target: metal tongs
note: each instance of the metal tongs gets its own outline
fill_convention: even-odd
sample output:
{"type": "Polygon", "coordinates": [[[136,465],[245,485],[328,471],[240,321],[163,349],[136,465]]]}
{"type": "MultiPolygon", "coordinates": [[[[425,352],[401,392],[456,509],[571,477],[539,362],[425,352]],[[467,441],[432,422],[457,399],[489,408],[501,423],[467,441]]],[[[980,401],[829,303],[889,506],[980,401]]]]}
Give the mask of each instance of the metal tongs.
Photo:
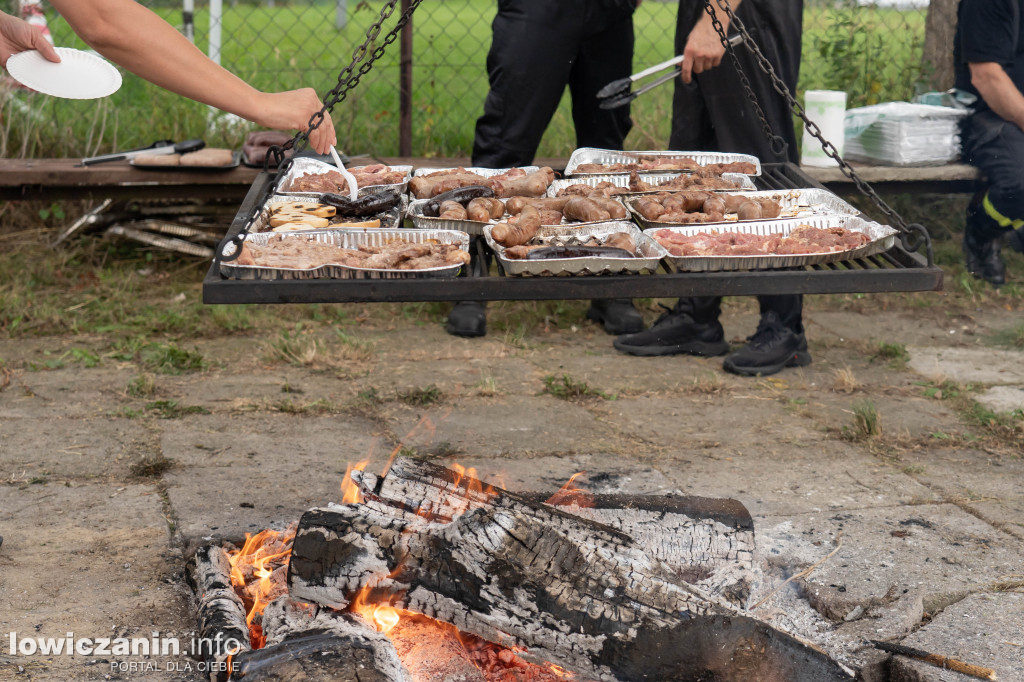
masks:
{"type": "MultiPolygon", "coordinates": [[[[682,73],[681,65],[685,60],[685,54],[677,56],[632,75],[609,83],[598,92],[599,108],[604,109],[612,109],[624,106],[639,96],[664,83],[671,81],[682,73]],[[636,90],[631,92],[630,89],[633,83],[670,67],[676,67],[670,72],[636,90]]],[[[729,46],[736,46],[743,41],[743,35],[738,33],[728,38],[729,46]]]]}

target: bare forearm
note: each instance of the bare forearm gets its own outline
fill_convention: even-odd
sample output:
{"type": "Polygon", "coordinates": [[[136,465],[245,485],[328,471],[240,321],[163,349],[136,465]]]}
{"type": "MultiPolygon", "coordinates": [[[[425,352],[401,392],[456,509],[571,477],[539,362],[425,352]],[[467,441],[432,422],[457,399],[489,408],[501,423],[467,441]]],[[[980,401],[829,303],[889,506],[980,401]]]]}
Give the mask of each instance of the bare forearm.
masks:
{"type": "Polygon", "coordinates": [[[83,40],[103,55],[136,75],[178,94],[239,115],[252,121],[258,114],[256,101],[260,93],[239,78],[214,63],[180,33],[153,12],[131,0],[98,0],[91,2],[76,0],[51,0],[54,6],[83,40]]]}
{"type": "Polygon", "coordinates": [[[994,112],[1004,119],[1015,124],[1024,131],[1024,95],[1017,88],[1000,64],[992,62],[982,63],[969,63],[972,83],[986,103],[994,112]]]}

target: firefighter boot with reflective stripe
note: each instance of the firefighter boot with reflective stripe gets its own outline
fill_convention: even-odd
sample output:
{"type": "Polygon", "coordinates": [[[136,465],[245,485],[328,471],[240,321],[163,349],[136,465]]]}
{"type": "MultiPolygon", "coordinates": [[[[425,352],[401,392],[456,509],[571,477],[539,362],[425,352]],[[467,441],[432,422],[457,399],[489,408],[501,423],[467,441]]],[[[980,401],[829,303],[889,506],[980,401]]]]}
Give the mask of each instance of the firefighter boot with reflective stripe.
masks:
{"type": "Polygon", "coordinates": [[[998,286],[1005,282],[1005,266],[1000,254],[1004,230],[991,218],[987,215],[980,204],[971,203],[967,209],[963,243],[966,269],[972,275],[998,286]]]}

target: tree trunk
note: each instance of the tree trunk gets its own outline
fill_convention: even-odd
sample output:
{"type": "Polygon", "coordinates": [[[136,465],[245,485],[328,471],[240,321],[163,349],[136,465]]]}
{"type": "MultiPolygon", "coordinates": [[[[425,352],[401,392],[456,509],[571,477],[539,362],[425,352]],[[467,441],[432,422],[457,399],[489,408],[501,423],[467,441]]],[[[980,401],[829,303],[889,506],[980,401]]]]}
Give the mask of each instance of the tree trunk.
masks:
{"type": "Polygon", "coordinates": [[[923,53],[924,68],[931,72],[923,74],[933,90],[944,91],[952,87],[954,82],[953,46],[957,23],[957,8],[959,0],[931,0],[927,12],[923,53]]]}

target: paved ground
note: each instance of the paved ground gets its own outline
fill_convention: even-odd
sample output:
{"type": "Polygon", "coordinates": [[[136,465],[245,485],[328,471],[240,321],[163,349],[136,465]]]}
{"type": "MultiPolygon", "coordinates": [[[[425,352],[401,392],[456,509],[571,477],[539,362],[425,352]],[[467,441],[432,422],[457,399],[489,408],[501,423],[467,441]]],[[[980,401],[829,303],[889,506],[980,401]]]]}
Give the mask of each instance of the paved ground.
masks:
{"type": "MultiPolygon", "coordinates": [[[[904,643],[997,669],[1000,680],[1024,680],[1024,464],[1017,440],[995,429],[1002,413],[1024,407],[1024,352],[989,347],[990,334],[1023,322],[1019,314],[948,317],[935,309],[865,313],[815,310],[812,302],[807,317],[813,365],[759,380],[723,374],[718,359],[625,357],[613,351],[608,337],[591,326],[523,338],[505,334],[474,340],[453,339],[436,326],[400,320],[351,327],[344,343],[326,336],[315,352],[292,364],[269,360],[265,339],[242,336],[184,344],[201,352],[212,368],[182,376],[142,375],[134,365],[106,358],[98,365],[32,371],[70,347],[98,341],[78,337],[0,343],[7,374],[0,404],[0,679],[200,679],[185,654],[139,658],[96,655],[11,655],[10,640],[37,637],[178,637],[184,643],[193,625],[182,583],[183,552],[213,537],[238,538],[248,531],[285,526],[309,507],[337,500],[346,464],[369,457],[378,469],[393,450],[476,467],[480,475],[515,490],[554,490],[576,471],[586,471],[585,485],[598,492],[682,493],[739,499],[755,517],[761,565],[756,601],[798,572],[814,569],[772,594],[754,614],[820,644],[867,679],[890,679],[886,657],[863,646],[865,640],[910,636],[904,643]],[[159,669],[110,670],[128,659],[159,669]],[[879,349],[899,342],[908,354],[879,349]],[[572,389],[588,395],[565,401],[572,389]]],[[[969,678],[901,658],[892,665],[892,680],[957,680],[969,678]]],[[[757,323],[749,305],[726,306],[726,336],[739,342],[757,323]]]]}

